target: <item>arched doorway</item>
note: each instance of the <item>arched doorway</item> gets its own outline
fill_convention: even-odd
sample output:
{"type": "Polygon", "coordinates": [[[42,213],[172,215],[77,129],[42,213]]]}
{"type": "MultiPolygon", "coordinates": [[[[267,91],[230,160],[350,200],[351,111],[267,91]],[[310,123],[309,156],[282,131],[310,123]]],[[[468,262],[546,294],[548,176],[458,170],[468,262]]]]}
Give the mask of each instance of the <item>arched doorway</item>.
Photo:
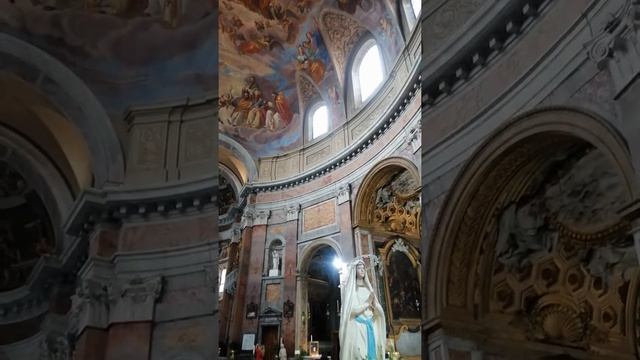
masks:
{"type": "Polygon", "coordinates": [[[359,254],[368,254],[377,256],[383,269],[382,274],[370,273],[370,278],[375,278],[380,300],[386,314],[387,338],[393,343],[393,347],[403,358],[416,359],[421,358],[421,344],[420,327],[422,306],[420,268],[420,243],[421,223],[420,176],[417,167],[408,159],[401,157],[393,157],[384,160],[374,166],[363,180],[358,192],[354,213],[358,233],[367,235],[356,240],[359,254]]]}
{"type": "Polygon", "coordinates": [[[301,304],[298,315],[299,323],[297,328],[302,330],[296,333],[300,337],[297,341],[299,348],[308,352],[308,344],[311,340],[319,342],[319,349],[324,358],[330,356],[334,359],[338,359],[339,353],[338,341],[340,298],[340,276],[334,262],[336,258],[342,258],[336,245],[327,240],[315,240],[319,243],[308,249],[302,259],[300,267],[300,273],[298,290],[301,304]]]}
{"type": "Polygon", "coordinates": [[[447,341],[448,337],[461,338],[489,356],[515,358],[525,353],[532,359],[564,354],[579,359],[596,359],[601,358],[632,359],[638,330],[635,326],[639,268],[631,236],[630,218],[620,211],[636,198],[636,187],[627,152],[620,137],[602,121],[582,112],[568,109],[553,109],[533,112],[517,119],[496,132],[471,158],[461,172],[444,202],[431,239],[428,257],[427,310],[425,333],[431,357],[447,356],[446,353],[466,351],[447,341]],[[431,335],[437,327],[439,336],[431,335]]]}

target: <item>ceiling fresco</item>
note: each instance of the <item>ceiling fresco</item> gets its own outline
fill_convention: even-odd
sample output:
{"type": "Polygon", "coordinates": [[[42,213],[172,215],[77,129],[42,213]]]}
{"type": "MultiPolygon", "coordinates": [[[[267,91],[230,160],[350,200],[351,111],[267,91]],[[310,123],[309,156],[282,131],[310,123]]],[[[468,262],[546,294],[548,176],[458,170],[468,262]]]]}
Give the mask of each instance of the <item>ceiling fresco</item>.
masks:
{"type": "Polygon", "coordinates": [[[219,0],[219,57],[220,131],[232,137],[245,147],[255,157],[272,156],[301,147],[303,143],[303,118],[306,110],[320,100],[327,104],[333,128],[339,127],[346,121],[343,85],[345,68],[351,52],[359,40],[368,33],[376,39],[387,61],[394,62],[404,45],[397,18],[390,3],[384,0],[219,0]]]}
{"type": "Polygon", "coordinates": [[[125,109],[132,105],[150,105],[162,102],[190,97],[202,97],[204,93],[214,93],[217,89],[216,13],[217,1],[213,0],[0,0],[0,31],[17,37],[42,49],[62,62],[84,80],[114,118],[121,119],[125,109]]]}

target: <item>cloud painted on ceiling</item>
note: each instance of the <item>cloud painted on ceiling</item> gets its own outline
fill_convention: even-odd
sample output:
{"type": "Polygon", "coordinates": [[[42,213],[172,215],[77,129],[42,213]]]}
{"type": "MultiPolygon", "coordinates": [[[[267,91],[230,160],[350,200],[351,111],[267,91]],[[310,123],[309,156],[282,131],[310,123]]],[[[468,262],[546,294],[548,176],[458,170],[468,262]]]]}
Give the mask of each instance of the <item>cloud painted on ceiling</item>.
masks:
{"type": "MultiPolygon", "coordinates": [[[[378,0],[219,0],[219,24],[220,60],[219,77],[220,111],[219,126],[220,130],[238,141],[256,157],[272,156],[301,147],[303,140],[303,119],[305,112],[319,100],[328,105],[333,129],[341,126],[346,120],[343,87],[341,83],[343,76],[336,67],[336,54],[345,48],[346,44],[329,44],[325,41],[328,31],[323,24],[323,17],[327,9],[370,33],[382,47],[388,60],[395,60],[404,45],[396,17],[388,1],[378,0]],[[331,45],[338,50],[328,50],[331,45]]],[[[347,29],[343,33],[354,30],[347,29]]]]}
{"type": "Polygon", "coordinates": [[[202,97],[204,93],[214,93],[217,89],[217,44],[216,23],[217,1],[210,0],[13,0],[0,2],[0,30],[20,38],[42,49],[62,62],[83,79],[102,102],[108,112],[119,119],[126,108],[132,105],[146,105],[190,97],[202,97]]]}

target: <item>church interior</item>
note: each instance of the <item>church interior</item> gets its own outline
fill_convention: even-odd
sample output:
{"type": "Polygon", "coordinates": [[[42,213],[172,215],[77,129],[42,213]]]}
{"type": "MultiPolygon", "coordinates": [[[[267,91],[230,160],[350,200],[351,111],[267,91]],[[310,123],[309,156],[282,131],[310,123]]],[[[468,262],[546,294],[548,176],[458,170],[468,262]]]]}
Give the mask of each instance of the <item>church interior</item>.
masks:
{"type": "Polygon", "coordinates": [[[631,0],[0,0],[0,360],[76,360],[343,359],[467,360],[640,359],[640,121],[640,2],[631,0]]]}
{"type": "Polygon", "coordinates": [[[422,273],[423,285],[422,346],[424,359],[640,359],[640,324],[638,204],[639,157],[638,94],[638,3],[634,1],[513,1],[428,1],[423,5],[422,92],[422,273]]]}
{"type": "Polygon", "coordinates": [[[286,2],[242,0],[219,1],[219,157],[220,247],[218,272],[220,276],[219,319],[220,356],[226,358],[252,358],[256,342],[264,346],[264,359],[280,358],[281,343],[290,358],[340,358],[341,282],[347,274],[343,265],[356,257],[373,255],[367,261],[367,271],[386,315],[389,342],[407,359],[421,359],[421,190],[420,67],[422,34],[419,21],[421,1],[339,0],[286,2]]]}
{"type": "Polygon", "coordinates": [[[217,166],[216,149],[217,67],[216,5],[208,1],[186,1],[167,7],[164,1],[2,0],[0,8],[0,360],[136,359],[169,358],[214,359],[218,348],[210,340],[217,337],[217,266],[217,166]]]}

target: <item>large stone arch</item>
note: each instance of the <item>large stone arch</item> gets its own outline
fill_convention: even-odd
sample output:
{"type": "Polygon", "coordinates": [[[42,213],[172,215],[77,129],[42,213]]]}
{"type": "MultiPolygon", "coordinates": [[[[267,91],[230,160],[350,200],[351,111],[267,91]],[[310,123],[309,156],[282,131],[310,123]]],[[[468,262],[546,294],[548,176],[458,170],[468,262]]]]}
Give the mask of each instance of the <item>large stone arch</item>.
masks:
{"type": "Polygon", "coordinates": [[[31,186],[43,201],[55,229],[58,251],[62,252],[70,244],[65,244],[64,223],[67,219],[72,209],[74,195],[66,180],[52,161],[35,146],[25,138],[0,126],[0,149],[2,149],[1,161],[5,162],[18,171],[28,180],[31,186]]]}
{"type": "MultiPolygon", "coordinates": [[[[391,157],[379,162],[371,168],[359,186],[356,196],[354,210],[354,217],[353,226],[370,230],[382,232],[387,232],[372,222],[371,215],[374,211],[376,206],[375,202],[376,192],[380,187],[386,185],[396,175],[401,172],[406,171],[417,186],[406,194],[401,194],[405,196],[410,196],[419,190],[419,186],[421,177],[418,169],[414,163],[408,159],[403,157],[391,157]]],[[[417,236],[421,228],[419,220],[421,215],[418,213],[418,221],[415,225],[417,232],[414,234],[403,234],[417,236]]],[[[403,233],[396,232],[397,236],[403,233]]],[[[388,235],[392,235],[391,231],[388,235]]]]}
{"type": "Polygon", "coordinates": [[[242,186],[249,184],[257,180],[259,175],[255,160],[253,159],[251,155],[245,148],[232,138],[221,133],[219,133],[218,138],[219,145],[218,150],[219,152],[218,157],[219,162],[231,170],[240,181],[242,186]]]}
{"type": "Polygon", "coordinates": [[[16,73],[20,74],[23,80],[29,83],[49,100],[54,103],[56,108],[78,128],[89,148],[94,178],[94,186],[100,188],[107,184],[116,185],[122,183],[124,176],[125,166],[123,153],[121,145],[111,120],[102,105],[83,81],[68,68],[59,61],[45,52],[34,46],[7,34],[0,34],[0,57],[6,58],[8,62],[17,66],[16,73]]]}
{"type": "MultiPolygon", "coordinates": [[[[497,237],[487,229],[496,229],[498,225],[498,210],[525,195],[540,179],[535,175],[549,170],[549,166],[559,155],[571,151],[580,146],[588,146],[600,152],[620,179],[625,202],[629,203],[638,198],[638,185],[631,163],[627,147],[621,136],[605,121],[583,110],[559,107],[534,110],[522,115],[507,123],[492,134],[474,153],[459,173],[444,201],[438,218],[427,242],[423,295],[426,311],[423,328],[430,342],[429,333],[439,326],[448,329],[456,336],[462,336],[459,330],[462,325],[479,333],[484,331],[477,327],[480,320],[490,312],[488,303],[494,260],[497,255],[496,246],[497,237]]],[[[627,321],[634,305],[632,299],[637,291],[638,281],[631,279],[627,299],[627,321]]],[[[629,230],[618,223],[604,230],[612,232],[629,230]]],[[[590,240],[591,234],[599,234],[596,230],[580,235],[590,240]]],[[[627,326],[625,331],[634,332],[633,325],[627,326]]],[[[623,221],[617,214],[616,219],[623,221]]]]}
{"type": "Polygon", "coordinates": [[[308,294],[307,275],[312,258],[317,251],[325,247],[331,248],[336,253],[338,257],[343,258],[344,255],[339,243],[333,239],[329,238],[321,238],[311,241],[308,245],[298,251],[297,273],[297,277],[295,309],[295,328],[297,329],[295,337],[295,343],[300,344],[301,348],[306,348],[309,337],[307,333],[307,327],[306,320],[302,320],[308,301],[308,294]]]}
{"type": "Polygon", "coordinates": [[[330,238],[321,238],[312,241],[312,242],[301,250],[298,256],[297,271],[299,274],[304,273],[308,270],[309,264],[312,258],[316,251],[323,247],[327,246],[331,248],[335,251],[337,255],[341,257],[343,256],[343,252],[338,242],[330,238]]]}

